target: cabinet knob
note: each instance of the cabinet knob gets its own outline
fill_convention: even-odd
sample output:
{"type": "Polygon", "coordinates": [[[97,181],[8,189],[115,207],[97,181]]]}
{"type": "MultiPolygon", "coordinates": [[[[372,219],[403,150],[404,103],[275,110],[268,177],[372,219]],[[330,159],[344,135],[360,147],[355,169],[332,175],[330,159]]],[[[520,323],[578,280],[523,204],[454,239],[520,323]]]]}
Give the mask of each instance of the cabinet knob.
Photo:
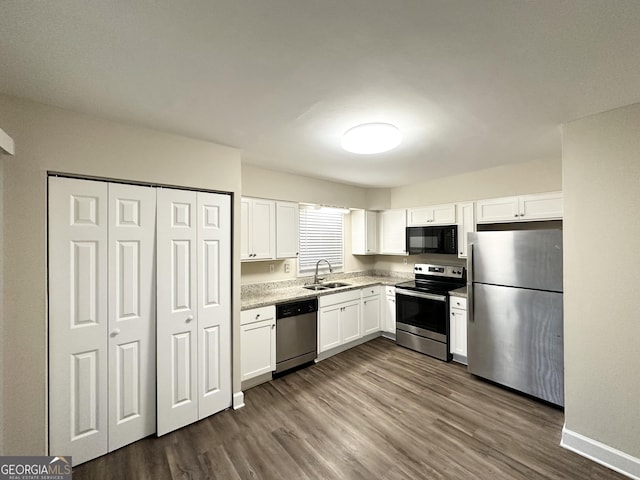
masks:
{"type": "Polygon", "coordinates": [[[256,314],[256,317],[254,318],[258,319],[260,316],[260,314],[256,314]]]}
{"type": "Polygon", "coordinates": [[[120,329],[117,328],[115,329],[111,332],[111,337],[114,337],[121,333],[120,329]]]}
{"type": "Polygon", "coordinates": [[[193,319],[194,317],[190,315],[191,316],[189,316],[185,319],[186,323],[190,323],[193,319]]]}
{"type": "Polygon", "coordinates": [[[271,327],[271,329],[274,329],[276,325],[274,324],[272,324],[271,327]]]}
{"type": "Polygon", "coordinates": [[[520,215],[516,213],[514,216],[514,217],[518,217],[520,215]]]}

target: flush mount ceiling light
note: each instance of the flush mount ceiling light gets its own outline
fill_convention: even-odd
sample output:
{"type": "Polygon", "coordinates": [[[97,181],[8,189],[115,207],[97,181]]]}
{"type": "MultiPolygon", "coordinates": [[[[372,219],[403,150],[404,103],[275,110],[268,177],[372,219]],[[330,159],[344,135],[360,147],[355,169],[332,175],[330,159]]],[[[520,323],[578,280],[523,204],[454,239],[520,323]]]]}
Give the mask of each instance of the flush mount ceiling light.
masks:
{"type": "Polygon", "coordinates": [[[369,123],[356,126],[346,131],[343,136],[341,142],[342,148],[347,151],[358,154],[373,154],[385,152],[395,148],[402,142],[402,135],[399,129],[393,125],[386,123],[369,123]]]}

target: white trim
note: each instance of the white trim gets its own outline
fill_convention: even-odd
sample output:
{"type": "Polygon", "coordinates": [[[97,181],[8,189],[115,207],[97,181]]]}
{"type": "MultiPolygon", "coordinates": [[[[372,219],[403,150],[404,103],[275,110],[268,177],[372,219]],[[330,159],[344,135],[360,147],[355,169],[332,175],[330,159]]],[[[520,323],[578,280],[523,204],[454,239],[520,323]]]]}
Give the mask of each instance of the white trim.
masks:
{"type": "Polygon", "coordinates": [[[240,391],[233,394],[233,409],[236,410],[241,408],[245,406],[244,399],[244,392],[240,391]]]}
{"type": "Polygon", "coordinates": [[[0,153],[5,153],[10,155],[14,155],[15,151],[14,140],[0,128],[0,153]]]}
{"type": "Polygon", "coordinates": [[[562,430],[560,446],[564,448],[605,466],[628,477],[636,480],[640,480],[640,459],[585,436],[567,429],[565,424],[562,430]]]}

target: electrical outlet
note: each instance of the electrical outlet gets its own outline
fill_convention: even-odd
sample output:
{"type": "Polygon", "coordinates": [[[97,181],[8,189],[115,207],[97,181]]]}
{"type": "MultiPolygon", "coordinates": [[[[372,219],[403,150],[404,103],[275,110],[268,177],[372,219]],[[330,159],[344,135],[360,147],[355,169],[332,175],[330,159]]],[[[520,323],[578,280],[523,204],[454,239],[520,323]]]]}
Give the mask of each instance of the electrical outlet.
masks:
{"type": "Polygon", "coordinates": [[[407,262],[407,258],[403,258],[403,264],[405,264],[406,266],[407,262]]]}
{"type": "Polygon", "coordinates": [[[269,272],[272,273],[276,270],[275,269],[274,264],[270,264],[269,267],[269,272]]]}
{"type": "Polygon", "coordinates": [[[285,263],[284,266],[284,272],[286,273],[290,273],[290,265],[289,263],[285,263]]]}

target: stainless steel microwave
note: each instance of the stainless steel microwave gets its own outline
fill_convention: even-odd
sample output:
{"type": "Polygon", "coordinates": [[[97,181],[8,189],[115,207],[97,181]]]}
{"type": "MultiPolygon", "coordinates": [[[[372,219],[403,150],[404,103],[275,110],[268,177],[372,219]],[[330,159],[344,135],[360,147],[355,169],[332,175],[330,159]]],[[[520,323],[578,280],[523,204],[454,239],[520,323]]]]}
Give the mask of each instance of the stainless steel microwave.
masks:
{"type": "Polygon", "coordinates": [[[408,254],[436,253],[445,254],[457,254],[457,225],[448,225],[444,226],[433,226],[411,227],[406,227],[406,246],[408,254]]]}

